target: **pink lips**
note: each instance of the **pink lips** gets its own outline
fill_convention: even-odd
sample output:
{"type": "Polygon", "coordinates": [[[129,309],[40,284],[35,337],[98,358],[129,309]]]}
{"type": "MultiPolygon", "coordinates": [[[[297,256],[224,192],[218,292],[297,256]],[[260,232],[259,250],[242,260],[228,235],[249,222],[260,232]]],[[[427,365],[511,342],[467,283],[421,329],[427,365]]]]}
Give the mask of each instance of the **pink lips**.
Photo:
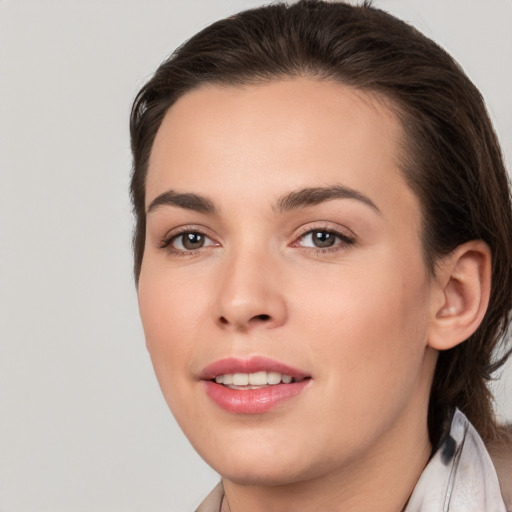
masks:
{"type": "Polygon", "coordinates": [[[226,358],[215,362],[204,369],[199,376],[202,381],[208,396],[220,407],[229,412],[239,414],[259,414],[269,411],[286,401],[300,394],[311,381],[308,375],[299,370],[273,360],[261,357],[254,357],[249,359],[226,358]],[[295,382],[288,384],[282,384],[270,385],[255,389],[232,389],[221,384],[217,384],[214,380],[216,376],[225,374],[246,373],[254,373],[259,371],[276,372],[293,377],[295,382]]]}

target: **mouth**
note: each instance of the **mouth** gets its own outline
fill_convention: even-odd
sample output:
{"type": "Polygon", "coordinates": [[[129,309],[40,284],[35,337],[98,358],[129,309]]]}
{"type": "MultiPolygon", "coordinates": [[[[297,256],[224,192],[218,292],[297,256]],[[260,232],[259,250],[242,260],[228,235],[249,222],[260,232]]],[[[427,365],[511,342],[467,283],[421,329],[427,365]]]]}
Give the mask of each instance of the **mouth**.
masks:
{"type": "Polygon", "coordinates": [[[305,380],[307,377],[297,379],[289,375],[273,371],[257,371],[259,372],[247,373],[229,373],[217,375],[212,381],[232,389],[258,389],[269,386],[275,386],[281,384],[289,384],[305,380]]]}
{"type": "Polygon", "coordinates": [[[313,378],[304,372],[270,359],[259,357],[254,357],[248,360],[232,358],[220,360],[210,365],[200,374],[200,378],[203,382],[207,395],[221,408],[231,413],[240,414],[255,414],[267,412],[283,403],[302,393],[313,378]]]}

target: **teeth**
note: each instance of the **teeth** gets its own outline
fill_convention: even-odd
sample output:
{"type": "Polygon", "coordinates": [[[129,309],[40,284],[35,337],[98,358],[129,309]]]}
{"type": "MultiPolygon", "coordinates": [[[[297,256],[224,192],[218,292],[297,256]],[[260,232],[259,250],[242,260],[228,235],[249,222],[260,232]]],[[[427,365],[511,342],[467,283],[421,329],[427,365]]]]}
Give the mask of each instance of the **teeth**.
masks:
{"type": "Polygon", "coordinates": [[[215,377],[215,383],[222,384],[228,386],[233,386],[237,387],[242,386],[259,386],[276,385],[282,382],[283,383],[287,384],[291,383],[293,379],[291,376],[275,372],[260,371],[260,372],[251,373],[249,374],[245,373],[225,374],[219,375],[215,377]]]}
{"type": "Polygon", "coordinates": [[[252,373],[248,375],[248,383],[251,385],[266,385],[267,383],[267,372],[263,371],[260,372],[252,373]]]}
{"type": "Polygon", "coordinates": [[[282,375],[280,373],[276,372],[268,372],[267,377],[267,381],[269,385],[272,385],[279,384],[281,380],[282,375]]]}
{"type": "Polygon", "coordinates": [[[233,385],[238,386],[245,386],[249,384],[249,376],[248,374],[240,373],[235,373],[233,377],[233,385]]]}

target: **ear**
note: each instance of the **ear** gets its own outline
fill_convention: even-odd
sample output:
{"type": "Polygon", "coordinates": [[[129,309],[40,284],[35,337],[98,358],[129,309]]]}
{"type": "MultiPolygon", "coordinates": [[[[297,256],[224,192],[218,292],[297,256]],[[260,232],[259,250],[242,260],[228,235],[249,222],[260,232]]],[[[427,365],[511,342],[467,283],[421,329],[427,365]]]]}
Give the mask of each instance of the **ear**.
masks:
{"type": "Polygon", "coordinates": [[[432,304],[431,321],[429,333],[428,346],[438,350],[446,350],[454,347],[468,338],[476,331],[484,316],[489,302],[491,278],[491,252],[486,243],[480,240],[475,240],[461,245],[439,262],[436,270],[434,294],[432,304]]]}

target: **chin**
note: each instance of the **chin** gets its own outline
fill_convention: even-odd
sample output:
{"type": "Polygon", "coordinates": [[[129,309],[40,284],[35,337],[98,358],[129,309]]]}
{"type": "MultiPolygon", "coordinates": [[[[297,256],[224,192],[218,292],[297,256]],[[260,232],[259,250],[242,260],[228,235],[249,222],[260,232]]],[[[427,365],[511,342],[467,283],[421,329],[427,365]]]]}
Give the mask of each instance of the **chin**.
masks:
{"type": "Polygon", "coordinates": [[[251,447],[248,443],[243,447],[234,446],[230,449],[202,455],[208,464],[225,479],[229,480],[239,485],[252,486],[267,486],[272,487],[288,485],[301,482],[319,476],[317,470],[321,471],[325,470],[325,464],[321,464],[319,468],[315,468],[315,464],[310,455],[306,455],[300,447],[287,445],[277,449],[275,445],[264,445],[253,443],[251,447]]]}
{"type": "Polygon", "coordinates": [[[271,462],[265,467],[258,467],[258,463],[247,462],[240,464],[225,464],[220,467],[213,466],[216,471],[225,479],[229,480],[239,485],[250,486],[258,486],[275,487],[293,484],[307,479],[307,476],[303,474],[302,468],[293,467],[293,472],[289,465],[275,464],[271,462]]]}

